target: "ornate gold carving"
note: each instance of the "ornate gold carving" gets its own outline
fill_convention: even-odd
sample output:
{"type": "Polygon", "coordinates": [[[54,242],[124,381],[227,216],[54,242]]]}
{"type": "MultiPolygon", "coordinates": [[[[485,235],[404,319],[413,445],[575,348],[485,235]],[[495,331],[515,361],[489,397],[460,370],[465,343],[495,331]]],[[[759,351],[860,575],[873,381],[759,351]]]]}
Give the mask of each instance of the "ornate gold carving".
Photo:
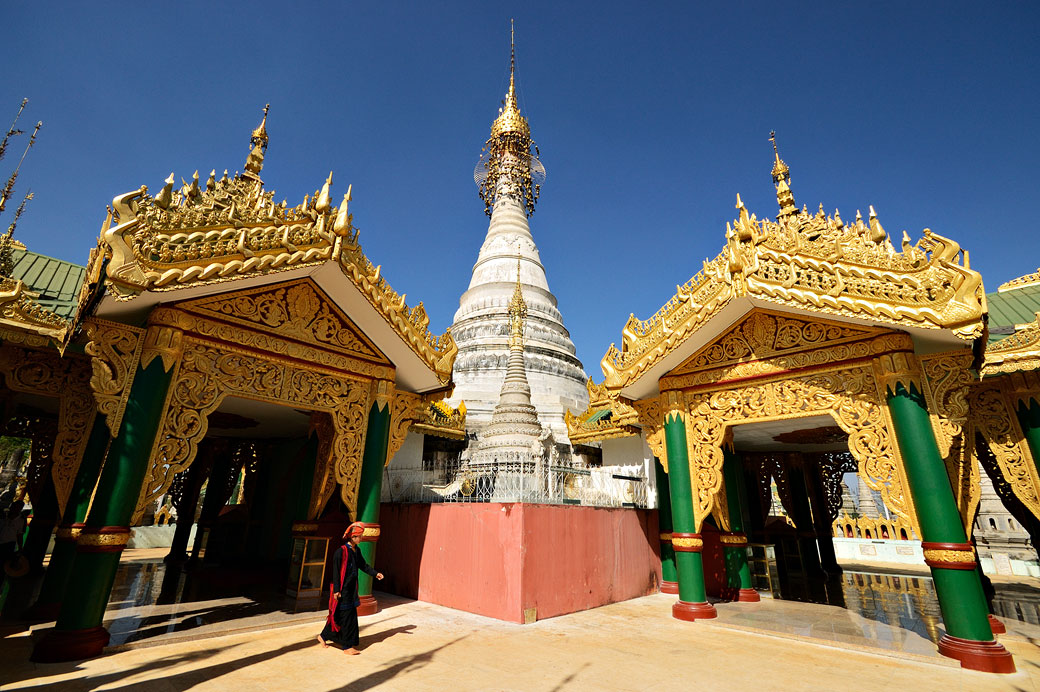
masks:
{"type": "Polygon", "coordinates": [[[1040,313],[1034,321],[994,344],[987,345],[984,362],[981,369],[982,376],[987,377],[1004,373],[1040,371],[1040,313]]]}
{"type": "Polygon", "coordinates": [[[0,345],[0,372],[4,377],[9,389],[22,392],[59,398],[58,431],[53,444],[51,472],[59,507],[59,513],[63,513],[88,441],[95,410],[95,404],[90,386],[90,368],[86,359],[69,354],[63,358],[56,351],[28,349],[4,343],[0,345]]]}
{"type": "Polygon", "coordinates": [[[722,252],[686,283],[677,287],[676,295],[648,320],[642,321],[631,316],[624,328],[621,348],[611,345],[601,363],[608,387],[618,389],[633,382],[667,356],[722,309],[731,299],[744,296],[819,313],[874,320],[893,325],[949,330],[966,341],[983,334],[982,276],[965,266],[959,245],[927,229],[915,246],[904,236],[902,252],[896,251],[873,213],[869,226],[860,218],[848,226],[839,218],[804,211],[781,217],[779,221],[759,220],[748,212],[738,197],[739,218],[727,226],[726,244],[722,252]]]}
{"type": "Polygon", "coordinates": [[[425,403],[420,395],[398,390],[394,390],[391,408],[388,447],[386,459],[387,466],[403,444],[410,426],[414,421],[423,419],[426,408],[425,403]]]}
{"type": "Polygon", "coordinates": [[[450,439],[462,440],[466,439],[466,408],[464,402],[460,402],[458,408],[453,408],[444,401],[434,401],[426,408],[424,418],[413,422],[410,429],[422,433],[450,439]]]}
{"type": "Polygon", "coordinates": [[[568,431],[568,437],[572,443],[593,441],[630,436],[639,434],[639,414],[632,405],[631,401],[609,390],[605,386],[595,384],[590,377],[586,384],[589,396],[589,404],[587,410],[577,417],[569,411],[565,411],[565,421],[568,431]]]}
{"type": "Polygon", "coordinates": [[[879,386],[883,389],[894,393],[897,385],[901,383],[908,392],[914,387],[919,391],[923,390],[921,374],[917,357],[911,352],[896,352],[881,355],[877,358],[879,379],[879,386]]]}
{"type": "Polygon", "coordinates": [[[178,329],[152,323],[144,334],[140,363],[142,368],[147,368],[155,357],[160,357],[165,371],[169,372],[179,360],[184,348],[184,333],[178,329]]]}
{"type": "Polygon", "coordinates": [[[994,381],[986,380],[979,386],[973,387],[970,396],[971,421],[982,434],[1003,476],[1014,494],[1033,515],[1040,518],[1040,480],[1034,460],[1023,437],[1017,417],[1012,408],[1010,392],[1003,391],[1008,386],[1002,377],[994,381]]]}
{"type": "Polygon", "coordinates": [[[312,413],[310,423],[310,433],[318,435],[319,442],[307,515],[308,519],[317,519],[334,492],[336,487],[335,460],[332,454],[335,431],[332,419],[326,412],[317,411],[312,413]]]}
{"type": "Polygon", "coordinates": [[[981,491],[979,465],[972,452],[974,434],[966,435],[965,430],[968,421],[969,409],[968,396],[975,377],[972,373],[973,354],[969,348],[957,351],[927,355],[920,358],[924,374],[924,393],[940,453],[945,462],[963,522],[966,528],[972,526],[981,491]]]}
{"type": "Polygon", "coordinates": [[[334,444],[335,474],[343,501],[352,512],[356,510],[357,491],[368,412],[370,386],[367,381],[343,372],[329,371],[308,365],[260,357],[243,349],[227,346],[217,347],[186,335],[183,340],[184,350],[169,387],[162,424],[151,453],[152,467],[143,487],[138,507],[142,508],[166,491],[176,475],[190,464],[199,442],[206,434],[208,417],[228,395],[331,412],[336,435],[334,444]]]}
{"type": "Polygon", "coordinates": [[[306,278],[295,282],[237,292],[178,304],[179,309],[212,317],[268,332],[273,332],[285,338],[339,351],[388,364],[387,360],[355,324],[306,278]]]}
{"type": "Polygon", "coordinates": [[[159,307],[153,310],[149,317],[150,324],[167,326],[250,349],[266,357],[280,357],[313,364],[333,370],[341,370],[379,379],[393,379],[396,371],[392,366],[380,364],[341,353],[281,338],[277,335],[248,329],[205,318],[175,309],[159,307]]]}
{"type": "Polygon", "coordinates": [[[694,548],[703,546],[703,542],[702,538],[684,537],[677,537],[673,536],[672,541],[673,547],[680,548],[694,548]]]}
{"type": "Polygon", "coordinates": [[[663,469],[667,472],[669,467],[667,458],[663,424],[664,416],[660,397],[653,397],[633,402],[633,408],[638,412],[639,421],[644,433],[646,441],[652,453],[662,465],[663,469]]]}
{"type": "Polygon", "coordinates": [[[736,547],[746,546],[747,542],[747,537],[743,535],[724,535],[720,535],[720,542],[724,545],[736,547]]]}
{"type": "Polygon", "coordinates": [[[395,389],[393,381],[385,380],[377,380],[372,383],[373,389],[373,402],[376,408],[381,411],[386,409],[390,404],[393,398],[395,389]]]}
{"type": "Polygon", "coordinates": [[[98,412],[106,417],[106,423],[113,437],[117,436],[144,343],[144,330],[95,318],[88,318],[83,324],[89,340],[84,350],[91,358],[92,375],[90,379],[90,385],[97,403],[98,412]]]}
{"type": "Polygon", "coordinates": [[[1002,284],[998,288],[998,292],[1004,292],[1011,289],[1034,285],[1040,283],[1040,268],[1037,271],[1011,280],[1002,284]]]}
{"type": "Polygon", "coordinates": [[[103,533],[81,532],[77,540],[78,544],[86,546],[108,547],[125,546],[129,541],[131,536],[130,532],[103,533]]]}
{"type": "Polygon", "coordinates": [[[902,475],[902,462],[891,432],[891,424],[872,368],[868,364],[857,367],[835,368],[829,371],[818,371],[782,380],[749,383],[745,386],[729,389],[690,392],[685,395],[688,414],[686,426],[696,525],[698,530],[716,504],[716,496],[722,489],[723,444],[727,427],[744,422],[797,418],[827,413],[849,436],[849,448],[869,486],[881,492],[887,506],[897,515],[906,517],[916,526],[916,517],[902,475]]]}
{"type": "Polygon", "coordinates": [[[667,533],[663,532],[659,534],[659,537],[662,542],[672,542],[672,533],[667,533]]]}
{"type": "Polygon", "coordinates": [[[366,525],[363,530],[362,537],[371,537],[378,538],[381,534],[379,526],[366,525]]]}
{"type": "Polygon", "coordinates": [[[923,549],[924,559],[928,561],[946,563],[970,563],[975,562],[975,556],[973,551],[968,550],[923,549]]]}
{"type": "Polygon", "coordinates": [[[10,330],[18,330],[49,339],[63,349],[67,334],[71,328],[71,322],[45,308],[34,300],[35,294],[31,294],[22,281],[0,276],[0,325],[10,330]]]}

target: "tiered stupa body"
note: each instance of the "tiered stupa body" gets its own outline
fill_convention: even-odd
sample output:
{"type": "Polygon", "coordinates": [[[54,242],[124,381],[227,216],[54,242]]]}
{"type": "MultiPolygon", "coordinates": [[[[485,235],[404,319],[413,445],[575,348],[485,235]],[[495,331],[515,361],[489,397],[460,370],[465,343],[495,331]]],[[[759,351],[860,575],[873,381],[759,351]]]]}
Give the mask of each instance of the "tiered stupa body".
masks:
{"type": "Polygon", "coordinates": [[[468,427],[478,431],[490,422],[510,360],[509,306],[518,256],[520,261],[520,282],[527,300],[526,350],[523,356],[533,404],[542,424],[551,429],[557,441],[567,441],[564,417],[567,408],[579,413],[588,406],[587,379],[548,283],[528,222],[538,196],[544,170],[537,157],[526,119],[519,113],[511,68],[510,87],[474,175],[491,221],[474,267],[468,290],[462,296],[451,330],[459,349],[453,372],[455,388],[451,403],[466,402],[468,427]]]}
{"type": "Polygon", "coordinates": [[[524,326],[528,310],[523,297],[518,258],[517,279],[509,308],[509,360],[504,381],[490,421],[481,431],[477,451],[468,464],[472,467],[488,466],[511,462],[518,463],[534,463],[534,457],[540,455],[541,449],[540,438],[542,430],[537,411],[531,402],[531,390],[525,373],[524,354],[524,326]]]}

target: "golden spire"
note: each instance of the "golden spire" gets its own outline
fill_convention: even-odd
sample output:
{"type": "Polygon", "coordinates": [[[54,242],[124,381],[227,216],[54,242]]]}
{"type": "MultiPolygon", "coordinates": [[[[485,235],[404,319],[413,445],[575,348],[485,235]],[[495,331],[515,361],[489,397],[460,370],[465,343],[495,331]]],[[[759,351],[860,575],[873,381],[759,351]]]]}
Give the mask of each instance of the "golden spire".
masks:
{"type": "Polygon", "coordinates": [[[516,132],[528,138],[530,134],[529,123],[520,113],[515,91],[515,39],[513,22],[511,18],[511,45],[510,78],[509,88],[498,116],[493,123],[491,130],[491,137],[511,132],[516,132]]]}
{"type": "Polygon", "coordinates": [[[259,126],[253,130],[250,139],[250,143],[252,148],[244,167],[246,172],[257,176],[263,167],[263,160],[268,144],[269,139],[266,129],[266,120],[270,106],[268,103],[263,110],[263,118],[259,126]]]}
{"type": "Polygon", "coordinates": [[[518,248],[516,282],[514,290],[509,306],[510,336],[509,343],[510,349],[517,348],[522,350],[524,346],[523,335],[524,324],[527,314],[527,307],[523,297],[520,276],[520,264],[521,258],[519,245],[518,248]]]}
{"type": "Polygon", "coordinates": [[[777,220],[798,213],[790,186],[789,166],[779,157],[775,136],[775,131],[770,131],[770,139],[773,146],[775,159],[771,173],[776,189],[777,199],[780,209],[777,220]]]}

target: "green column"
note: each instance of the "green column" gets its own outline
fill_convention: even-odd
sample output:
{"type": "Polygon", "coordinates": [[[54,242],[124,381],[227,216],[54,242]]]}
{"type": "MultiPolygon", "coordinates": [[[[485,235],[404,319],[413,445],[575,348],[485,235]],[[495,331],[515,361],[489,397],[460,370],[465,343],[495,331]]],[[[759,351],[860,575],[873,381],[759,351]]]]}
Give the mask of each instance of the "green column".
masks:
{"type": "MultiPolygon", "coordinates": [[[[381,409],[377,403],[372,406],[369,415],[359,487],[356,521],[378,526],[383,470],[387,462],[390,421],[390,405],[385,405],[381,409]]],[[[358,574],[358,591],[361,604],[358,610],[359,615],[371,614],[378,611],[378,606],[372,596],[372,577],[363,573],[358,574]]],[[[360,551],[370,565],[374,565],[376,549],[375,538],[361,542],[360,551]]]]}
{"type": "Polygon", "coordinates": [[[70,581],[58,617],[56,627],[37,643],[31,659],[40,662],[75,660],[99,654],[107,643],[109,634],[100,626],[119,564],[122,546],[111,546],[105,553],[102,542],[91,537],[112,533],[129,532],[129,526],[149,464],[151,449],[160,425],[164,402],[171,375],[163,369],[162,358],[154,358],[147,368],[138,367],[117,439],[112,442],[78,546],[72,569],[75,578],[70,581]]]}
{"type": "MultiPolygon", "coordinates": [[[[897,382],[894,389],[888,388],[887,399],[914,506],[920,523],[926,558],[931,571],[947,634],[952,637],[980,642],[992,642],[993,636],[988,619],[988,612],[980,580],[972,564],[967,569],[957,562],[928,559],[930,543],[961,545],[960,551],[970,550],[947,473],[936,443],[923,396],[912,383],[909,389],[897,382]],[[952,568],[941,566],[945,562],[952,568]]],[[[944,649],[940,640],[940,651],[949,655],[944,649]]]]}
{"type": "Polygon", "coordinates": [[[34,611],[52,611],[62,599],[69,579],[76,550],[75,538],[79,528],[75,525],[84,523],[90,502],[110,441],[110,434],[104,417],[97,415],[58,530],[54,548],[34,611]]]}
{"type": "Polygon", "coordinates": [[[1027,406],[1026,401],[1020,401],[1017,407],[1017,415],[1021,428],[1034,462],[1040,473],[1040,405],[1035,398],[1029,397],[1027,406]]]}
{"type": "Polygon", "coordinates": [[[665,419],[665,432],[667,456],[669,467],[669,490],[672,509],[673,539],[678,580],[679,602],[673,606],[673,616],[679,619],[689,620],[716,617],[715,608],[707,603],[701,551],[701,538],[696,532],[685,426],[681,417],[675,414],[668,414],[665,419]]]}
{"type": "Polygon", "coordinates": [[[669,479],[659,459],[654,456],[654,464],[658,495],[658,509],[661,559],[662,563],[662,578],[661,591],[665,593],[676,594],[678,590],[677,572],[675,562],[675,555],[671,540],[671,533],[673,529],[672,511],[669,493],[669,479]]]}
{"type": "Polygon", "coordinates": [[[739,456],[729,450],[724,450],[724,478],[729,514],[731,536],[723,539],[731,542],[723,544],[728,588],[738,601],[755,602],[761,599],[753,587],[750,570],[747,560],[747,540],[744,519],[744,508],[746,504],[746,490],[742,465],[739,456]]]}

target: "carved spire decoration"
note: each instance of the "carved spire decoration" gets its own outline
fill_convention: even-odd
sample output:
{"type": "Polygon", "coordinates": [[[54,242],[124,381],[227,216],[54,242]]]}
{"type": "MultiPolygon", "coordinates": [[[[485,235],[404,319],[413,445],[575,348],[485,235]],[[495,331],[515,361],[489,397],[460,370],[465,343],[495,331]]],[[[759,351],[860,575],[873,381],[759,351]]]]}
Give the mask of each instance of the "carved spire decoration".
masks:
{"type": "Polygon", "coordinates": [[[252,148],[244,167],[246,172],[259,180],[258,175],[262,169],[264,156],[268,145],[269,140],[266,128],[266,118],[271,104],[266,104],[263,113],[263,118],[260,124],[251,134],[250,141],[252,148]]]}
{"type": "Polygon", "coordinates": [[[485,211],[489,217],[498,195],[511,196],[521,203],[527,216],[532,216],[540,191],[540,187],[545,178],[545,170],[539,159],[539,150],[531,138],[528,121],[520,112],[515,89],[515,43],[511,19],[511,51],[509,88],[498,114],[491,127],[491,136],[486,142],[474,171],[474,177],[480,195],[485,204],[485,211]]]}
{"type": "Polygon", "coordinates": [[[524,347],[524,340],[523,335],[524,325],[527,315],[527,306],[523,296],[520,278],[520,255],[517,259],[517,275],[514,291],[509,306],[510,338],[509,342],[510,350],[517,348],[522,351],[524,347]]]}
{"type": "Polygon", "coordinates": [[[779,220],[798,212],[790,186],[789,166],[779,157],[776,141],[776,131],[770,131],[770,140],[774,149],[775,160],[771,173],[776,189],[777,199],[780,209],[777,219],[779,220]]]}

